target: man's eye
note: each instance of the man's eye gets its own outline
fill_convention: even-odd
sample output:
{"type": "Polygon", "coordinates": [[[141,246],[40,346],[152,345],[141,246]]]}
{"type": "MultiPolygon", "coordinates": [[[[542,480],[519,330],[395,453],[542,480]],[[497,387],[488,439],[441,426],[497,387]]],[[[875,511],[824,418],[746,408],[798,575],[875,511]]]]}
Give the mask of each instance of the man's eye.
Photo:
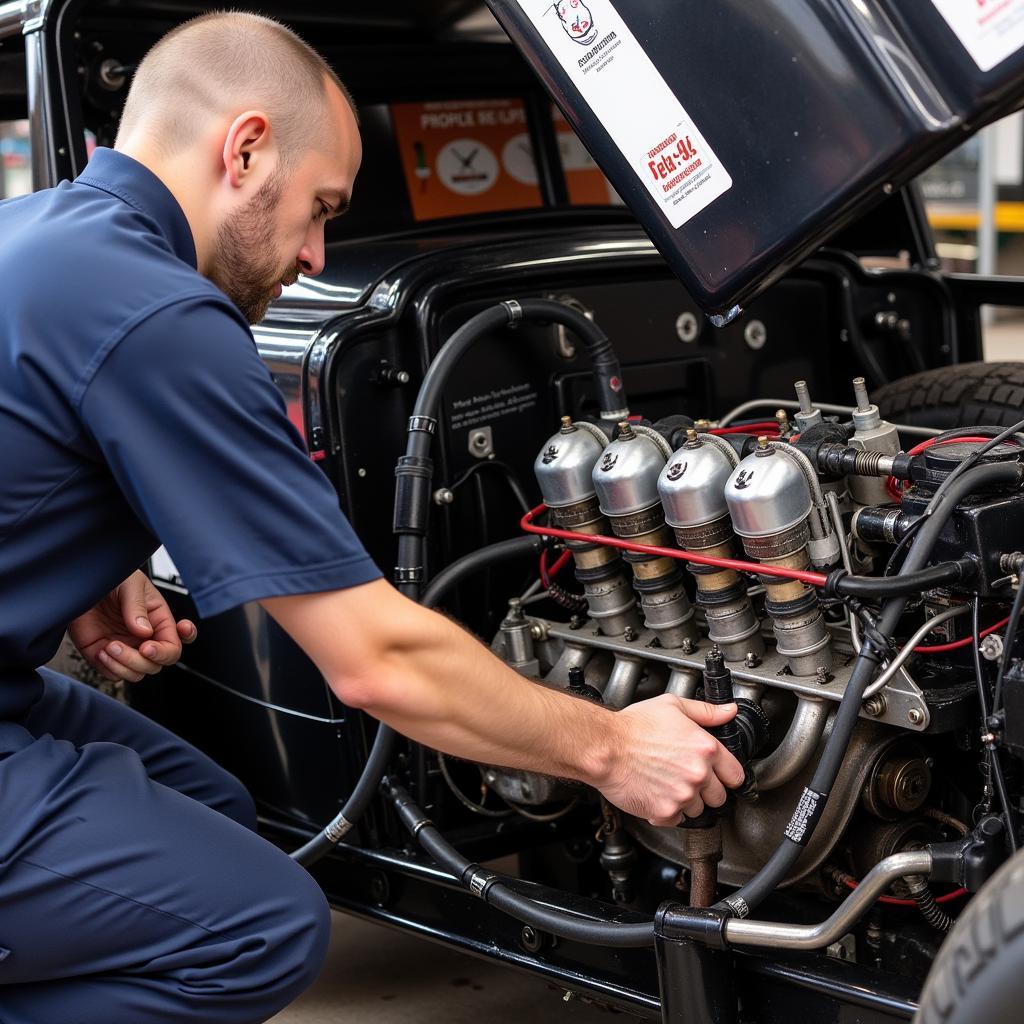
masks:
{"type": "Polygon", "coordinates": [[[324,203],[320,202],[314,214],[314,220],[325,220],[330,212],[330,208],[325,205],[324,203]]]}

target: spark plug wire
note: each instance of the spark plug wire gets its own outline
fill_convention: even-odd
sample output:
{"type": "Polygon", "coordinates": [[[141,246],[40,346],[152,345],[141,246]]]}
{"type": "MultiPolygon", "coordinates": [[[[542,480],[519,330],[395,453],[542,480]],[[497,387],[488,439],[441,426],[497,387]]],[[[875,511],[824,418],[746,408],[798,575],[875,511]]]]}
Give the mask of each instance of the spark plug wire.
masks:
{"type": "Polygon", "coordinates": [[[812,586],[823,587],[827,578],[823,574],[752,562],[703,555],[679,549],[635,543],[604,535],[582,533],[534,524],[533,520],[548,508],[542,503],[522,516],[520,524],[524,531],[535,534],[612,547],[622,550],[675,559],[740,572],[796,580],[812,586]]]}

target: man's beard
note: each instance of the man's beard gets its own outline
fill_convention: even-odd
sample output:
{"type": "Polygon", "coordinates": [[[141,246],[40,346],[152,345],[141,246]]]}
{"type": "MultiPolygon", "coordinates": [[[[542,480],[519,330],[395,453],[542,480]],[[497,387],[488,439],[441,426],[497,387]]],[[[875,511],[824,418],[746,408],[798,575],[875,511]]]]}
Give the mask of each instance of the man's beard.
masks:
{"type": "Polygon", "coordinates": [[[250,324],[257,324],[263,319],[272,300],[278,283],[284,278],[286,283],[293,283],[297,275],[294,267],[283,272],[274,258],[275,245],[274,232],[275,216],[284,186],[284,173],[279,171],[264,183],[245,207],[222,224],[217,234],[210,278],[236,305],[250,324]]]}

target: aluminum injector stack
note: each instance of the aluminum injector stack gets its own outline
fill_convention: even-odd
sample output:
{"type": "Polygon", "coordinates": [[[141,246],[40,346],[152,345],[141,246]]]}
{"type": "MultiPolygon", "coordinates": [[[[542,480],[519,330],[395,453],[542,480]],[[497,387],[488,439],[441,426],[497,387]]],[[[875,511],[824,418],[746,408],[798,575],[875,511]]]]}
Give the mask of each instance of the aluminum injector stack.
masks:
{"type": "MultiPolygon", "coordinates": [[[[857,404],[852,416],[855,431],[850,440],[850,446],[866,452],[879,452],[886,455],[896,455],[901,449],[897,427],[881,419],[878,407],[870,402],[864,378],[859,377],[852,380],[857,404]]],[[[852,474],[848,477],[851,496],[860,505],[884,505],[892,500],[888,493],[885,478],[852,474]]]]}
{"type": "MultiPolygon", "coordinates": [[[[593,471],[593,481],[602,513],[607,516],[617,537],[640,544],[664,546],[670,543],[658,491],[658,478],[671,452],[668,443],[654,430],[624,422],[619,424],[618,436],[608,445],[593,471]]],[[[646,626],[657,634],[662,648],[673,649],[694,643],[697,638],[693,609],[685,592],[683,574],[673,559],[630,552],[624,556],[633,568],[634,586],[639,596],[646,626]]]]}
{"type": "MultiPolygon", "coordinates": [[[[714,557],[735,558],[735,536],[725,496],[725,486],[739,460],[733,448],[722,439],[690,429],[683,446],[671,455],[658,479],[658,489],[667,524],[673,528],[677,542],[682,549],[714,557]]],[[[690,563],[689,570],[696,579],[698,605],[705,612],[709,635],[727,661],[744,661],[750,654],[758,658],[764,653],[764,642],[760,634],[760,623],[747,595],[745,580],[735,571],[690,563]]]]}
{"type": "MultiPolygon", "coordinates": [[[[534,470],[543,499],[549,510],[551,525],[557,528],[590,534],[608,534],[608,525],[600,509],[591,473],[600,460],[608,442],[601,430],[586,422],[573,422],[570,417],[563,417],[561,429],[547,441],[535,461],[534,470]]],[[[604,635],[621,636],[628,629],[638,630],[640,626],[635,599],[619,554],[614,548],[578,541],[568,541],[567,545],[573,556],[577,578],[584,587],[590,614],[604,635]]]]}
{"type": "MultiPolygon", "coordinates": [[[[810,487],[797,454],[785,445],[771,446],[763,436],[755,452],[742,461],[729,478],[725,488],[725,496],[736,533],[740,535],[748,556],[763,563],[801,570],[809,565],[807,546],[811,536],[808,519],[814,507],[810,487]]],[[[832,665],[830,641],[816,593],[802,582],[763,577],[766,593],[765,608],[772,621],[778,649],[795,675],[827,674],[832,665]]]]}

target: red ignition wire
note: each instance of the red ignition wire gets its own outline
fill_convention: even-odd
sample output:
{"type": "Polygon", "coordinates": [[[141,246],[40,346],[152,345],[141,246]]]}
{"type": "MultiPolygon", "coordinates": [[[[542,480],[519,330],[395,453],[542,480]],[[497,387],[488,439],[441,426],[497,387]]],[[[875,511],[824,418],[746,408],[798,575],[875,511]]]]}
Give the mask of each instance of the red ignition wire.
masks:
{"type": "Polygon", "coordinates": [[[680,549],[634,543],[603,535],[579,533],[545,526],[537,526],[532,521],[546,509],[546,505],[540,504],[522,517],[520,525],[525,532],[594,544],[660,557],[668,557],[688,562],[759,575],[795,580],[817,587],[825,586],[826,578],[823,574],[731,559],[700,555],[680,549]]]}
{"type": "Polygon", "coordinates": [[[778,435],[780,431],[780,427],[778,421],[764,421],[755,423],[747,424],[732,425],[725,427],[713,428],[708,431],[714,435],[722,435],[738,433],[760,434],[773,433],[778,435]]]}
{"type": "MultiPolygon", "coordinates": [[[[934,445],[946,445],[956,443],[987,443],[993,438],[974,436],[961,437],[940,439],[936,437],[928,438],[912,448],[907,454],[914,457],[934,445]]],[[[899,502],[902,496],[902,490],[899,482],[895,477],[889,476],[886,482],[887,491],[894,501],[899,502]]]]}
{"type": "MultiPolygon", "coordinates": [[[[893,905],[911,907],[917,906],[916,901],[883,895],[878,898],[878,902],[893,905]]],[[[934,897],[936,903],[940,904],[950,902],[967,894],[967,890],[961,887],[943,895],[934,897]]],[[[852,879],[844,879],[843,884],[852,891],[858,887],[858,883],[852,879]]]]}
{"type": "Polygon", "coordinates": [[[539,564],[539,573],[541,581],[545,589],[549,588],[552,580],[561,570],[567,563],[571,557],[571,552],[567,550],[563,551],[552,567],[548,568],[547,561],[548,550],[546,549],[541,552],[539,564]]]}
{"type": "MultiPolygon", "coordinates": [[[[972,635],[956,641],[942,644],[930,645],[921,645],[914,648],[914,653],[942,653],[957,650],[972,644],[974,639],[972,635]]],[[[1008,624],[1009,616],[979,632],[979,640],[983,638],[1008,624]]]]}

